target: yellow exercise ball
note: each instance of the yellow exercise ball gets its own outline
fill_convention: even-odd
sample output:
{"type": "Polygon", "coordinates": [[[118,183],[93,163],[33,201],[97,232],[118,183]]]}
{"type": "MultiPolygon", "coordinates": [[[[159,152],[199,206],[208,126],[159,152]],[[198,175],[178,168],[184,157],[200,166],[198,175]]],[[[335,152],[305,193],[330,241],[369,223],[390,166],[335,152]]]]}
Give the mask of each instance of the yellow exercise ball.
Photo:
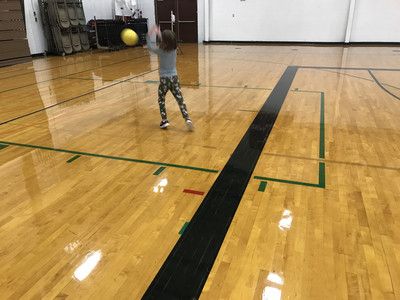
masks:
{"type": "Polygon", "coordinates": [[[138,41],[138,36],[135,31],[131,30],[133,29],[126,28],[122,30],[121,34],[121,38],[124,43],[129,46],[134,46],[138,41]]]}

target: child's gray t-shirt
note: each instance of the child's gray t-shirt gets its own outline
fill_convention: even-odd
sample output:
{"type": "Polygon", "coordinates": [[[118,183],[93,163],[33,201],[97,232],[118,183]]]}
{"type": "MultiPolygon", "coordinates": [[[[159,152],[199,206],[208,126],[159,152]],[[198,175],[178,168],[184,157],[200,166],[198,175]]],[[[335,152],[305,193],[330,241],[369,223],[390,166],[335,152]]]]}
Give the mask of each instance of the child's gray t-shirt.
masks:
{"type": "Polygon", "coordinates": [[[151,43],[149,36],[147,36],[147,41],[148,49],[152,52],[156,53],[158,55],[159,59],[159,76],[162,77],[166,77],[177,76],[176,63],[176,50],[169,51],[165,51],[156,46],[151,43]]]}

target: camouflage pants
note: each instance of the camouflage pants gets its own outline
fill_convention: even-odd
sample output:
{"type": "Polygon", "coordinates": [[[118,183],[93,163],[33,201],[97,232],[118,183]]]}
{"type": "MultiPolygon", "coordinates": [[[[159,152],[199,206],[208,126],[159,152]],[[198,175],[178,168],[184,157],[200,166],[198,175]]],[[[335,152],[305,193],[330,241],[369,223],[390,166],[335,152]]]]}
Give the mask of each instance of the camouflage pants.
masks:
{"type": "Polygon", "coordinates": [[[160,82],[158,92],[158,102],[162,119],[163,120],[167,120],[167,115],[165,107],[165,97],[169,89],[171,91],[178,104],[182,114],[183,118],[188,118],[188,114],[187,109],[182,96],[180,85],[179,81],[177,76],[173,76],[169,77],[160,77],[160,82]]]}

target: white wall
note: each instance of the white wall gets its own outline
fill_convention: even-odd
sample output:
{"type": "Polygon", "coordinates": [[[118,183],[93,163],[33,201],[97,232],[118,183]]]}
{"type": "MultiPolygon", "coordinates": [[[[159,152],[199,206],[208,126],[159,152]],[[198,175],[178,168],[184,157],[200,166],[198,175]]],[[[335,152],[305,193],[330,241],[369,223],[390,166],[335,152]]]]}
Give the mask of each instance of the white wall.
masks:
{"type": "MultiPolygon", "coordinates": [[[[350,0],[201,0],[197,0],[198,18],[198,40],[200,44],[205,38],[205,28],[209,28],[209,35],[210,41],[238,41],[299,42],[344,42],[349,10],[350,0]],[[206,15],[205,4],[209,4],[209,24],[205,24],[206,15]]],[[[356,0],[354,16],[350,38],[350,42],[400,42],[400,0],[356,0]]],[[[38,5],[38,1],[25,0],[25,9],[28,41],[32,54],[44,53],[46,46],[38,5]],[[33,10],[37,13],[38,22],[34,21],[33,10]]],[[[94,18],[103,19],[112,19],[114,0],[83,0],[86,21],[94,18]]],[[[137,0],[139,9],[143,11],[143,17],[148,18],[150,27],[155,23],[155,13],[154,0],[137,0]]]]}
{"type": "Polygon", "coordinates": [[[86,19],[86,21],[88,21],[95,18],[96,16],[96,19],[112,19],[114,18],[113,14],[114,10],[114,1],[110,0],[82,0],[84,10],[86,19]]]}
{"type": "MultiPolygon", "coordinates": [[[[154,0],[138,0],[138,5],[139,9],[143,12],[143,17],[148,19],[148,24],[149,30],[155,23],[155,7],[154,0]]],[[[154,42],[156,38],[153,36],[152,38],[153,42],[154,42]]]]}
{"type": "Polygon", "coordinates": [[[350,41],[355,42],[400,42],[400,0],[357,0],[353,24],[350,41]]]}
{"type": "Polygon", "coordinates": [[[198,42],[201,43],[205,40],[205,1],[209,1],[207,0],[197,0],[198,21],[198,42]]]}
{"type": "Polygon", "coordinates": [[[38,1],[31,1],[25,0],[24,3],[25,13],[26,31],[30,50],[32,54],[39,54],[44,53],[47,47],[47,44],[45,40],[41,18],[40,11],[38,5],[38,1]],[[36,17],[37,21],[35,19],[34,12],[36,13],[36,17]]]}
{"type": "Polygon", "coordinates": [[[344,41],[348,13],[350,0],[299,0],[295,1],[291,0],[248,0],[244,1],[236,0],[210,0],[210,39],[218,41],[282,41],[305,42],[340,42],[344,41]]]}
{"type": "MultiPolygon", "coordinates": [[[[237,0],[197,0],[202,2],[209,1],[210,5],[210,41],[258,41],[311,42],[344,42],[349,10],[350,0],[247,0],[243,1],[237,0]]],[[[356,0],[354,18],[349,42],[400,42],[400,0],[356,0]]]]}

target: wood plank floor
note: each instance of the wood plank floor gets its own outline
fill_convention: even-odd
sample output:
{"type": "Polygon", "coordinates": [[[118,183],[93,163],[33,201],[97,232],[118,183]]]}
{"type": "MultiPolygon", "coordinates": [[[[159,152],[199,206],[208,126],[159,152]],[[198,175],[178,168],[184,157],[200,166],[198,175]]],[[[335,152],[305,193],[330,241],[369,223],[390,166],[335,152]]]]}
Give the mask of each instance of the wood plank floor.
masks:
{"type": "Polygon", "coordinates": [[[160,115],[157,102],[158,60],[144,48],[137,47],[117,52],[94,51],[63,57],[34,58],[33,62],[0,69],[0,288],[1,299],[141,299],[242,138],[288,66],[299,66],[297,72],[201,293],[200,299],[400,299],[400,54],[395,47],[333,47],[242,45],[204,45],[184,44],[176,62],[184,98],[196,130],[190,133],[171,94],[167,95],[168,130],[159,130],[160,115]],[[184,190],[202,192],[195,195],[184,190]]]}

